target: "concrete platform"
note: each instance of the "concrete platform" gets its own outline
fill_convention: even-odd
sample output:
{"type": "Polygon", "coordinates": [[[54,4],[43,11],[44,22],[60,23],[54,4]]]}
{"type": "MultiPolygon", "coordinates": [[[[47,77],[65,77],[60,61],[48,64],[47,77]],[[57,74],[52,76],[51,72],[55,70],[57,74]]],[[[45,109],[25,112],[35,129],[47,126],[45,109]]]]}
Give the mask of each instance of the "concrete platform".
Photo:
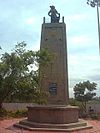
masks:
{"type": "Polygon", "coordinates": [[[87,124],[85,121],[81,120],[78,119],[78,107],[67,105],[56,105],[58,106],[54,105],[34,105],[36,106],[32,106],[28,107],[28,118],[24,120],[20,121],[18,121],[20,122],[13,125],[16,127],[17,127],[25,129],[32,131],[68,131],[68,132],[84,129],[92,128],[92,126],[88,125],[87,124]]]}
{"type": "Polygon", "coordinates": [[[36,105],[32,106],[29,106],[28,109],[28,121],[38,123],[44,124],[42,123],[51,124],[49,123],[56,124],[66,124],[78,122],[78,114],[79,108],[75,106],[65,105],[36,105]]]}
{"type": "Polygon", "coordinates": [[[82,120],[79,120],[79,121],[75,123],[65,124],[48,124],[42,123],[44,124],[31,122],[26,119],[24,120],[23,120],[18,123],[14,124],[15,127],[26,129],[32,131],[63,131],[61,132],[65,131],[69,132],[85,129],[89,129],[93,127],[91,125],[87,125],[87,122],[82,120]]]}

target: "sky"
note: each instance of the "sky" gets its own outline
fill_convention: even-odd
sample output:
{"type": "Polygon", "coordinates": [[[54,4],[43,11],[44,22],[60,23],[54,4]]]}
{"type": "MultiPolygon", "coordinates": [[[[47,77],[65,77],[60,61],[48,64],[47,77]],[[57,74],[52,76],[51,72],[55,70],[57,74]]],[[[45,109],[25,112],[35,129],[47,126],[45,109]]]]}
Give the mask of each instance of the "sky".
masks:
{"type": "Polygon", "coordinates": [[[47,18],[46,19],[46,22],[50,22],[50,19],[48,15],[48,11],[50,10],[50,5],[55,5],[55,6],[57,10],[61,15],[61,17],[64,16],[66,25],[67,39],[68,60],[68,64],[69,86],[69,93],[70,97],[73,97],[73,88],[77,83],[89,80],[90,82],[94,82],[97,83],[97,96],[100,96],[100,60],[99,49],[98,34],[97,15],[96,8],[93,8],[88,5],[87,4],[87,0],[58,0],[38,0],[40,1],[34,0],[0,0],[0,45],[2,48],[1,53],[10,51],[14,48],[18,41],[19,42],[25,41],[27,44],[27,48],[30,49],[35,50],[33,51],[39,50],[40,46],[41,28],[41,26],[43,22],[43,17],[47,18]]]}

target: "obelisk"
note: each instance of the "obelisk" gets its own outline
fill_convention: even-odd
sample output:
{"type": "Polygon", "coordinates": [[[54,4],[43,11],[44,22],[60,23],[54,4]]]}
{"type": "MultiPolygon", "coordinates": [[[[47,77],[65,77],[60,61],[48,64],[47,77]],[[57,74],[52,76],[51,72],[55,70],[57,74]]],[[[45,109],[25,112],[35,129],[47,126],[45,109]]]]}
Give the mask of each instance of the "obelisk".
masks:
{"type": "Polygon", "coordinates": [[[43,48],[47,48],[49,53],[50,52],[53,56],[53,57],[47,66],[46,66],[42,68],[41,69],[42,74],[41,87],[42,88],[47,92],[49,93],[49,95],[47,99],[47,103],[50,104],[54,104],[59,105],[57,104],[64,105],[68,105],[69,94],[68,91],[68,73],[67,56],[67,50],[66,33],[66,25],[64,22],[64,17],[62,18],[62,22],[59,22],[59,17],[60,15],[59,13],[57,17],[57,12],[54,12],[54,10],[52,14],[52,7],[51,5],[51,9],[48,14],[51,15],[51,23],[45,23],[45,19],[44,17],[44,21],[42,25],[41,36],[41,46],[40,44],[41,49],[43,48]],[[52,18],[53,14],[55,14],[56,17],[54,18],[52,18]]]}

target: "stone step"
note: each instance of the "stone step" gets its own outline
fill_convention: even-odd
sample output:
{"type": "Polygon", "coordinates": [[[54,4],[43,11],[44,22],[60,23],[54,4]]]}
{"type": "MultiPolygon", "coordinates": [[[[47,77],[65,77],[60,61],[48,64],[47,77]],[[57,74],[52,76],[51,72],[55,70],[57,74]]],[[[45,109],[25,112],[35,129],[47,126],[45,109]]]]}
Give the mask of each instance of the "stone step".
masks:
{"type": "Polygon", "coordinates": [[[47,124],[43,123],[37,123],[31,122],[26,119],[27,120],[23,120],[16,124],[13,125],[20,128],[22,128],[33,131],[35,130],[40,131],[40,130],[43,131],[70,131],[68,132],[73,131],[79,130],[88,129],[92,128],[92,126],[88,125],[87,124],[84,120],[79,120],[79,121],[75,123],[65,124],[49,124],[45,123],[47,124]]]}
{"type": "Polygon", "coordinates": [[[82,126],[78,127],[74,128],[76,127],[72,128],[65,129],[61,128],[36,128],[25,125],[22,125],[18,123],[17,123],[13,126],[20,128],[21,128],[32,131],[63,131],[61,132],[65,131],[69,132],[81,130],[87,129],[91,129],[93,127],[91,126],[82,126]]]}
{"type": "Polygon", "coordinates": [[[38,123],[29,121],[26,119],[27,120],[23,120],[19,122],[19,124],[28,126],[38,128],[42,128],[40,127],[45,128],[66,128],[64,129],[69,128],[71,128],[83,126],[87,126],[87,123],[85,121],[81,120],[79,120],[79,121],[75,123],[65,124],[56,124],[42,123],[38,123]]]}
{"type": "Polygon", "coordinates": [[[88,125],[87,126],[83,126],[71,128],[69,128],[65,131],[69,132],[81,130],[94,128],[92,127],[94,126],[88,125]]]}

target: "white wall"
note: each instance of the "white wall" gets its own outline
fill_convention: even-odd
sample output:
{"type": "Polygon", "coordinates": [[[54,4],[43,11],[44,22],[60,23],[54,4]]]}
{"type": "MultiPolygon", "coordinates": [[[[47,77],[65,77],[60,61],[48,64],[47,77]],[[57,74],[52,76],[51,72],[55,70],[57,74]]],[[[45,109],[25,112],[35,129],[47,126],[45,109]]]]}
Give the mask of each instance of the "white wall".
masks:
{"type": "MultiPolygon", "coordinates": [[[[31,106],[36,104],[30,103],[3,103],[3,107],[7,110],[11,110],[14,111],[18,110],[27,109],[27,106],[31,106]]],[[[87,104],[87,110],[88,112],[90,105],[91,107],[96,113],[100,113],[100,104],[87,104]]]]}
{"type": "Polygon", "coordinates": [[[31,106],[35,104],[31,103],[3,103],[3,106],[5,109],[11,111],[9,110],[13,111],[20,110],[27,109],[27,106],[31,106]]]}
{"type": "Polygon", "coordinates": [[[87,104],[87,110],[88,112],[90,105],[91,107],[94,111],[96,113],[100,113],[100,104],[87,104]]]}

